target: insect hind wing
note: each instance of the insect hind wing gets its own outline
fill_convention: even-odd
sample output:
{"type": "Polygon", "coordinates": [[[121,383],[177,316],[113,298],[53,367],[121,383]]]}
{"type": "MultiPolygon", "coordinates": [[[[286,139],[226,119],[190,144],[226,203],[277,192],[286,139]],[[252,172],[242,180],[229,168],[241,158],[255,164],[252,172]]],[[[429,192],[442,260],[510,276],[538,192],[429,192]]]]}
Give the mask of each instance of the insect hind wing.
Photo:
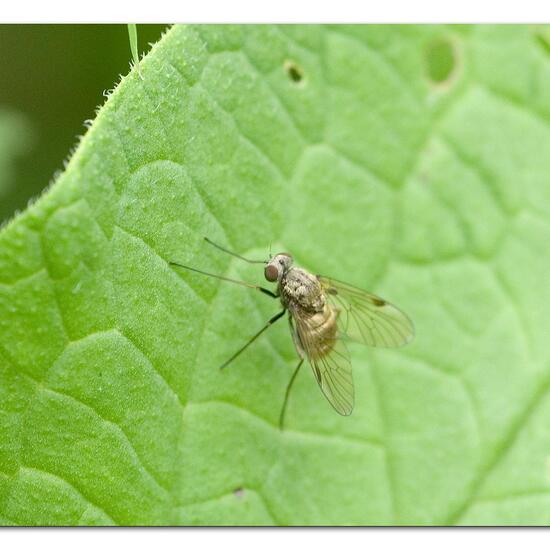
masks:
{"type": "Polygon", "coordinates": [[[354,388],[351,363],[348,351],[344,341],[338,338],[325,339],[320,345],[315,333],[315,328],[299,318],[295,318],[297,335],[320,388],[327,400],[338,413],[344,416],[350,415],[354,406],[354,388]]]}
{"type": "Polygon", "coordinates": [[[414,325],[407,315],[394,305],[371,293],[334,279],[319,276],[319,280],[331,304],[339,311],[338,322],[340,333],[343,338],[376,347],[400,347],[410,342],[414,336],[414,325]]]}
{"type": "Polygon", "coordinates": [[[354,405],[354,388],[351,364],[347,348],[343,340],[337,339],[334,347],[331,352],[317,359],[310,360],[310,363],[316,372],[316,378],[323,393],[335,410],[340,414],[346,416],[351,415],[354,405]]]}

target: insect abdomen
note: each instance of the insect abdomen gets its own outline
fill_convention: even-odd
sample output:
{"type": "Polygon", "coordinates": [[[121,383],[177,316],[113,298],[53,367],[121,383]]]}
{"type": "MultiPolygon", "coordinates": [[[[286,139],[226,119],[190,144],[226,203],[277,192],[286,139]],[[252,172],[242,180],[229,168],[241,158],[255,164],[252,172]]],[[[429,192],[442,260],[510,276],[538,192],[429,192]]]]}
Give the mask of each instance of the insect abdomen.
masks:
{"type": "Polygon", "coordinates": [[[337,320],[338,312],[327,304],[322,312],[317,313],[311,316],[307,323],[308,327],[308,341],[309,345],[306,347],[309,357],[314,360],[323,357],[332,351],[336,343],[337,333],[337,320]]]}

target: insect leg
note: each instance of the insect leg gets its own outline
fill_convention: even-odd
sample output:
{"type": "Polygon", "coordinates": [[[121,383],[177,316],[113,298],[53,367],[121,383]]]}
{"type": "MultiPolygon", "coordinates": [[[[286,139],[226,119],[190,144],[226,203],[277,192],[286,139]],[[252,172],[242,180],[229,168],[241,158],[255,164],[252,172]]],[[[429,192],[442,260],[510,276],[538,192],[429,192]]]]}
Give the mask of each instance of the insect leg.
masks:
{"type": "Polygon", "coordinates": [[[237,284],[250,288],[258,290],[263,293],[273,298],[278,298],[279,296],[275,293],[270,290],[260,286],[237,280],[229,278],[219,275],[210,273],[188,266],[175,262],[169,262],[169,265],[173,265],[179,267],[202,274],[208,276],[216,278],[227,282],[231,282],[237,284]]]}
{"type": "Polygon", "coordinates": [[[204,240],[211,245],[226,253],[238,258],[249,263],[259,263],[266,264],[269,262],[262,260],[251,260],[246,258],[219,245],[215,243],[208,238],[204,236],[204,240]]]}
{"type": "Polygon", "coordinates": [[[226,367],[251,344],[266,330],[279,319],[283,316],[286,311],[284,308],[282,311],[278,313],[269,320],[249,341],[236,352],[226,361],[220,366],[220,370],[226,367]]]}
{"type": "Polygon", "coordinates": [[[289,314],[288,318],[291,334],[295,348],[300,358],[304,358],[304,351],[299,339],[299,337],[296,330],[294,326],[292,315],[289,314]]]}
{"type": "Polygon", "coordinates": [[[304,358],[302,357],[299,362],[287,386],[284,400],[280,415],[279,422],[279,427],[282,431],[284,424],[284,419],[289,395],[291,388],[300,368],[304,362],[304,358]]]}

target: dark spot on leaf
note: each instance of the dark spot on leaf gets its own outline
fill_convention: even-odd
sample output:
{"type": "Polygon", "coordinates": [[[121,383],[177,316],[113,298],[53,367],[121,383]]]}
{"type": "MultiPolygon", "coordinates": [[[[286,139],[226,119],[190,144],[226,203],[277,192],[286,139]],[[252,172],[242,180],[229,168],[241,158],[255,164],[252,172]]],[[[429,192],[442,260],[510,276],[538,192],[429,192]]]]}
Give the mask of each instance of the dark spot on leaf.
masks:
{"type": "Polygon", "coordinates": [[[328,293],[332,295],[337,295],[338,293],[337,289],[333,288],[334,287],[329,287],[327,290],[328,293]]]}
{"type": "Polygon", "coordinates": [[[240,487],[234,489],[233,493],[235,497],[240,498],[241,498],[244,496],[245,492],[244,488],[240,487]]]}
{"type": "Polygon", "coordinates": [[[373,302],[375,306],[380,307],[386,305],[386,301],[380,298],[375,298],[377,297],[373,298],[373,302]]]}
{"type": "Polygon", "coordinates": [[[291,61],[286,61],[284,65],[285,70],[287,75],[291,81],[297,84],[303,81],[304,77],[303,70],[295,62],[291,61]]]}
{"type": "Polygon", "coordinates": [[[451,78],[457,63],[457,53],[451,40],[447,38],[440,38],[431,42],[426,49],[426,59],[428,78],[435,84],[440,85],[448,82],[451,78]]]}

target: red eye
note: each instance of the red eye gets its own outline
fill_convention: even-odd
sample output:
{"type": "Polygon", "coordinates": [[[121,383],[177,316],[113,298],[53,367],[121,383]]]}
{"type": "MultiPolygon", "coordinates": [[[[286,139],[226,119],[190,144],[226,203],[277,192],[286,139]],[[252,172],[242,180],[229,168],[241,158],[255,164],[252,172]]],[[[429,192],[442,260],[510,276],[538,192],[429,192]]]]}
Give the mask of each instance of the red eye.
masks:
{"type": "Polygon", "coordinates": [[[272,265],[269,265],[265,268],[264,273],[265,277],[267,281],[273,282],[277,281],[278,277],[278,270],[276,266],[272,265]]]}

